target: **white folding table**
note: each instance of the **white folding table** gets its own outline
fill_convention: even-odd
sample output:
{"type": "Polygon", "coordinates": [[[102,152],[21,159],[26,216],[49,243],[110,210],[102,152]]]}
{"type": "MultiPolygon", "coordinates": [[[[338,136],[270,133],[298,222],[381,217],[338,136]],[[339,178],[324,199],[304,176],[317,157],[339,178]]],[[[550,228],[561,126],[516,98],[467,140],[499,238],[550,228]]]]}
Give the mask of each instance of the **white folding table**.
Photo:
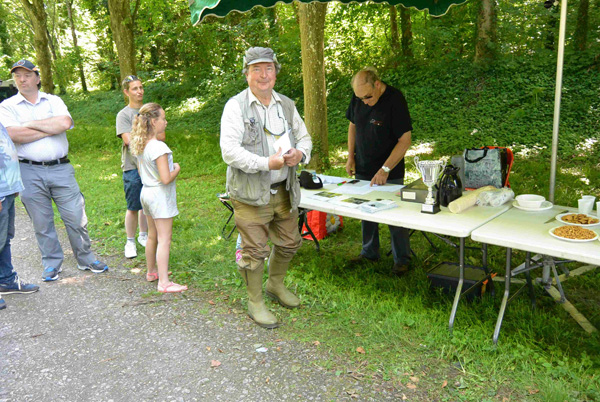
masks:
{"type": "MultiPolygon", "coordinates": [[[[498,338],[506,306],[509,300],[511,278],[512,248],[527,252],[525,268],[519,267],[521,272],[528,272],[530,261],[530,253],[536,253],[541,255],[576,261],[592,265],[574,271],[572,275],[588,271],[600,265],[600,241],[582,242],[572,242],[554,238],[549,233],[549,229],[564,225],[556,220],[548,221],[563,211],[576,212],[573,208],[554,206],[550,210],[531,212],[514,208],[490,221],[473,231],[471,237],[474,241],[501,246],[507,248],[506,259],[505,290],[493,337],[494,343],[497,343],[498,338]]],[[[557,274],[554,262],[550,260],[549,264],[544,264],[544,276],[541,281],[545,288],[557,301],[562,302],[566,309],[586,331],[591,332],[597,330],[565,299],[560,283],[561,278],[557,274]],[[551,268],[554,273],[555,281],[549,280],[551,268]],[[560,294],[550,285],[555,284],[559,287],[560,294]]],[[[600,234],[600,226],[593,226],[589,228],[600,234]]]]}
{"type": "Polygon", "coordinates": [[[421,204],[402,201],[399,195],[383,191],[373,191],[364,195],[348,195],[343,198],[353,197],[371,200],[382,199],[390,199],[396,201],[399,207],[374,213],[364,212],[357,208],[352,208],[322,200],[318,200],[312,197],[316,193],[326,190],[339,193],[340,189],[335,183],[318,190],[310,190],[302,189],[302,195],[300,207],[368,221],[397,226],[459,238],[459,280],[454,299],[449,322],[449,329],[452,331],[457,308],[462,292],[464,280],[465,239],[470,236],[472,231],[507,211],[511,207],[508,203],[499,207],[473,207],[460,214],[453,214],[446,208],[442,207],[441,213],[433,214],[421,213],[421,204]]]}

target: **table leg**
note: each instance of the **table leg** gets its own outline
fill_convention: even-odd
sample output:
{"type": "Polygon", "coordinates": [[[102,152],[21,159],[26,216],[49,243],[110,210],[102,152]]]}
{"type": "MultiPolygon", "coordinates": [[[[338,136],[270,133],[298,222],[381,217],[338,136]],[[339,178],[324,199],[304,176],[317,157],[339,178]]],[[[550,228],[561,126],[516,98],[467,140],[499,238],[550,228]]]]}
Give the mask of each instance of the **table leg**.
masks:
{"type": "Polygon", "coordinates": [[[299,210],[299,215],[298,228],[301,236],[310,235],[314,242],[317,252],[320,252],[320,245],[318,240],[314,234],[307,220],[307,213],[310,211],[301,207],[299,210]],[[303,226],[306,226],[307,232],[302,231],[303,226]]]}
{"type": "Polygon", "coordinates": [[[531,259],[531,252],[526,252],[525,268],[526,280],[528,286],[530,299],[531,303],[533,309],[535,309],[536,303],[535,296],[535,292],[532,281],[530,273],[531,259]]]}
{"type": "Polygon", "coordinates": [[[500,330],[502,323],[510,292],[511,273],[511,269],[512,249],[507,247],[506,252],[506,261],[505,284],[505,289],[498,317],[493,336],[493,340],[494,344],[497,344],[500,330]]]}
{"type": "Polygon", "coordinates": [[[460,297],[462,292],[462,288],[464,280],[464,270],[465,248],[465,238],[460,238],[459,255],[459,279],[450,316],[449,327],[450,332],[452,332],[456,313],[460,297]]]}
{"type": "Polygon", "coordinates": [[[561,296],[560,303],[564,303],[566,301],[566,297],[560,281],[559,278],[556,268],[555,264],[552,264],[551,267],[555,278],[556,284],[560,293],[561,296]]]}

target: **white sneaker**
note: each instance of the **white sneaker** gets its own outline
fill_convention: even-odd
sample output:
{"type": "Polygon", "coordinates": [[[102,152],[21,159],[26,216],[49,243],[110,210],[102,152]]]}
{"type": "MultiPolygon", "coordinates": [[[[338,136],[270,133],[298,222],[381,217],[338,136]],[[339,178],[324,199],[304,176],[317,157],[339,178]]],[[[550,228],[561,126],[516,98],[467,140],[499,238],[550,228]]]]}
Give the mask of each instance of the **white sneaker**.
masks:
{"type": "Polygon", "coordinates": [[[139,235],[137,239],[141,246],[146,247],[147,240],[148,238],[147,234],[145,235],[139,235]]]}
{"type": "Polygon", "coordinates": [[[137,257],[137,253],[136,246],[135,242],[131,242],[127,241],[124,249],[124,253],[125,257],[130,259],[133,258],[137,257]]]}

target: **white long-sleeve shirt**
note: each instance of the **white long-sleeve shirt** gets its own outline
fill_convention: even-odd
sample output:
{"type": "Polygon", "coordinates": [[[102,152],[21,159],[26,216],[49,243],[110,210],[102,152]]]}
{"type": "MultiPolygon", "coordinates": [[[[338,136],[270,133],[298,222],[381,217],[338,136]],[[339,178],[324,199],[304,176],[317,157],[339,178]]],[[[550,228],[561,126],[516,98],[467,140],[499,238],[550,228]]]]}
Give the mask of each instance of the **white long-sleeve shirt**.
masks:
{"type": "MultiPolygon", "coordinates": [[[[221,134],[220,143],[224,161],[229,165],[248,173],[255,173],[259,171],[269,171],[268,162],[268,157],[262,157],[249,151],[242,147],[242,143],[244,132],[244,124],[242,112],[238,102],[234,99],[230,99],[225,106],[221,121],[221,134]]],[[[282,133],[286,128],[286,123],[282,108],[280,104],[281,100],[280,96],[273,90],[270,106],[264,106],[248,88],[249,104],[257,110],[267,129],[271,132],[277,134],[282,133]]],[[[312,142],[304,122],[295,107],[291,128],[295,132],[296,148],[305,155],[305,163],[309,163],[312,146],[312,142]]],[[[271,171],[271,183],[277,183],[286,179],[289,169],[285,165],[283,169],[271,171]]],[[[272,135],[266,134],[269,147],[269,155],[274,155],[277,151],[273,146],[275,139],[272,135]]]]}

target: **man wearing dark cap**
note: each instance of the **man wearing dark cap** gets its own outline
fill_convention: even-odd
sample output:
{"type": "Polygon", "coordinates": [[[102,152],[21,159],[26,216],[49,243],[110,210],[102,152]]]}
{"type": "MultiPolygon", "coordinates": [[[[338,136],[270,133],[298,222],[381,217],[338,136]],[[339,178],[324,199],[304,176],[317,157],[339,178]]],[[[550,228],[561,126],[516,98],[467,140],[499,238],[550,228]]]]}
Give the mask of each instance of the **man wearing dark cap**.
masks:
{"type": "MultiPolygon", "coordinates": [[[[374,68],[368,67],[358,72],[351,81],[354,94],[346,113],[349,122],[348,137],[348,159],[345,170],[350,175],[356,174],[357,179],[370,181],[371,185],[396,184],[404,184],[404,156],[411,144],[412,125],[407,103],[401,91],[380,81],[374,68]]],[[[408,271],[410,258],[409,231],[405,228],[389,225],[394,263],[391,271],[400,276],[408,271]]],[[[362,251],[356,261],[377,261],[380,257],[378,224],[374,222],[362,221],[362,251]]]]}
{"type": "Polygon", "coordinates": [[[20,60],[12,66],[11,73],[20,93],[0,103],[0,121],[6,128],[11,138],[16,145],[23,181],[25,188],[21,194],[22,201],[32,221],[42,257],[44,272],[42,276],[44,281],[53,281],[58,279],[64,256],[55,228],[52,201],[55,203],[65,225],[71,246],[79,269],[100,273],[108,270],[107,265],[97,260],[91,249],[91,244],[87,230],[87,218],[85,213],[83,196],[75,179],[75,172],[67,157],[68,149],[67,130],[73,128],[73,122],[66,106],[59,97],[39,91],[40,79],[37,67],[28,60],[20,60]]]}
{"type": "Polygon", "coordinates": [[[266,286],[267,295],[276,300],[284,307],[295,308],[301,304],[299,298],[285,287],[284,280],[290,262],[301,244],[301,237],[298,230],[298,207],[300,200],[300,188],[296,173],[298,163],[308,163],[312,147],[310,136],[292,100],[272,90],[281,67],[272,48],[253,47],[246,51],[242,69],[249,87],[232,98],[226,104],[222,115],[220,144],[223,158],[227,165],[227,190],[231,198],[235,213],[235,222],[242,239],[242,255],[237,264],[248,290],[248,314],[260,327],[275,328],[280,325],[276,318],[266,307],[263,300],[263,275],[265,260],[268,256],[268,280],[266,286]],[[267,243],[269,237],[274,246],[271,252],[267,243]]]}

